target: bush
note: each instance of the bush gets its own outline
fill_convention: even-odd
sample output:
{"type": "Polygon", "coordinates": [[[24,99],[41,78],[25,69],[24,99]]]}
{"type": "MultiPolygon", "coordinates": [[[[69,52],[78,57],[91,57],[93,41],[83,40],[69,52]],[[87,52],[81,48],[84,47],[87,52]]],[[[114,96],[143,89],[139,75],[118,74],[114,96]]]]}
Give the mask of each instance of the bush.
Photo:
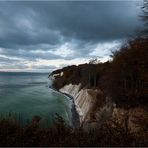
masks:
{"type": "Polygon", "coordinates": [[[109,121],[104,124],[101,128],[87,132],[82,129],[74,129],[66,125],[64,121],[61,117],[57,116],[56,120],[55,121],[54,127],[50,128],[42,129],[44,128],[39,127],[38,123],[32,122],[27,125],[23,127],[21,126],[16,122],[12,122],[12,120],[5,119],[1,119],[0,122],[0,146],[22,146],[20,147],[29,146],[52,146],[61,147],[68,146],[72,147],[77,146],[86,146],[84,147],[93,146],[148,146],[148,134],[146,131],[142,131],[138,133],[133,134],[126,130],[119,123],[118,125],[116,121],[109,121]]]}
{"type": "Polygon", "coordinates": [[[104,77],[102,81],[106,83],[102,83],[103,86],[104,84],[104,90],[106,90],[107,94],[111,96],[111,98],[118,104],[116,105],[128,107],[142,104],[147,105],[148,101],[147,102],[148,94],[148,86],[147,88],[148,82],[148,66],[147,68],[148,62],[148,39],[135,39],[135,40],[128,42],[130,43],[126,46],[121,48],[119,51],[115,52],[113,56],[113,60],[110,68],[104,77]]]}

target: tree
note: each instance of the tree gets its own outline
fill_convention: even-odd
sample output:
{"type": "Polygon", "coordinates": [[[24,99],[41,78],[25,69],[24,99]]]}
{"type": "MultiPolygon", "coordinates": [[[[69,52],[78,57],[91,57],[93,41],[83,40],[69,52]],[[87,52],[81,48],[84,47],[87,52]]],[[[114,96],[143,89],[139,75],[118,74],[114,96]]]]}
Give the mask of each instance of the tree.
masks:
{"type": "Polygon", "coordinates": [[[93,58],[89,60],[89,64],[96,64],[100,63],[100,60],[96,57],[94,58],[93,58]]]}
{"type": "Polygon", "coordinates": [[[107,92],[117,104],[117,105],[121,106],[125,106],[129,105],[129,107],[141,104],[147,104],[147,100],[148,96],[147,92],[148,76],[148,67],[147,69],[148,61],[148,51],[147,53],[148,47],[148,39],[146,38],[140,38],[130,41],[128,46],[123,47],[118,51],[115,54],[110,69],[106,75],[105,80],[104,78],[105,90],[107,87],[107,92]]]}

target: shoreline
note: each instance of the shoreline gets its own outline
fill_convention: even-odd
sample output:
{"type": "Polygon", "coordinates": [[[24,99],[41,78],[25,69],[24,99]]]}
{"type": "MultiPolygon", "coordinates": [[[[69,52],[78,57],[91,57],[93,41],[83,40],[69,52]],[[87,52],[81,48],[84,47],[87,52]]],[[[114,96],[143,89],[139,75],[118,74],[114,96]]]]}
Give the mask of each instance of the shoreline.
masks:
{"type": "Polygon", "coordinates": [[[56,89],[52,86],[49,86],[50,89],[55,91],[56,92],[57,92],[69,98],[72,102],[71,109],[72,117],[71,122],[73,127],[75,128],[79,128],[80,126],[80,121],[79,114],[76,109],[76,104],[75,106],[74,98],[69,94],[61,92],[56,89]]]}

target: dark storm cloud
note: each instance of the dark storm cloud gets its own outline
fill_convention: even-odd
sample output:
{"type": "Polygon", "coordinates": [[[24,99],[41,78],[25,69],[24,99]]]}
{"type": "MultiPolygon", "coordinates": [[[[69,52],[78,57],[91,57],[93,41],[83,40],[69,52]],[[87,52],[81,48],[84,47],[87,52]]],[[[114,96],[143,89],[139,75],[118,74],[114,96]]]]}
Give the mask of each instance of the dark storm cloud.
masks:
{"type": "Polygon", "coordinates": [[[34,61],[38,59],[55,59],[60,58],[60,56],[52,54],[53,53],[47,53],[46,51],[44,52],[36,52],[36,49],[35,51],[33,50],[17,49],[19,50],[11,49],[4,49],[0,51],[0,54],[3,55],[10,57],[19,58],[21,58],[25,60],[29,60],[34,61]]]}
{"type": "Polygon", "coordinates": [[[31,45],[37,45],[42,43],[47,44],[57,44],[65,41],[66,40],[70,40],[74,38],[79,39],[83,41],[87,41],[91,42],[98,41],[114,40],[115,39],[124,38],[128,34],[132,33],[135,28],[139,23],[136,17],[136,12],[135,2],[122,2],[124,1],[104,2],[100,1],[96,2],[47,2],[1,2],[0,9],[0,21],[1,29],[0,46],[11,47],[31,45]]]}
{"type": "MultiPolygon", "coordinates": [[[[89,57],[90,53],[95,49],[98,44],[107,42],[111,42],[116,40],[119,41],[126,38],[128,35],[132,35],[137,28],[141,26],[141,23],[138,17],[139,10],[136,6],[137,2],[121,1],[93,1],[81,2],[77,1],[69,2],[64,1],[60,2],[56,1],[37,1],[39,2],[24,1],[2,2],[1,0],[0,5],[0,54],[5,56],[16,57],[24,59],[32,60],[41,59],[73,59],[77,57],[83,57],[81,56],[89,57]],[[65,44],[65,43],[69,43],[68,48],[73,51],[73,55],[63,56],[54,52],[56,50],[65,44]],[[32,52],[37,50],[48,51],[46,52],[32,52]]],[[[1,61],[5,59],[0,59],[1,61]]]]}

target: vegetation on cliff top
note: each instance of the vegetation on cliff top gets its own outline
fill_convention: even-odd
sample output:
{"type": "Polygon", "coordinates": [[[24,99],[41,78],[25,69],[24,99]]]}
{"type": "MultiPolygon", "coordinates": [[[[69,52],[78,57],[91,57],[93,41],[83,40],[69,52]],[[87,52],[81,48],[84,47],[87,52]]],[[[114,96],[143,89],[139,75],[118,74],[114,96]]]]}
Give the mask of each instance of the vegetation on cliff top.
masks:
{"type": "MultiPolygon", "coordinates": [[[[147,88],[148,82],[148,38],[143,37],[135,39],[129,42],[129,44],[123,47],[118,51],[113,54],[113,60],[109,62],[104,63],[92,64],[84,64],[77,66],[73,65],[59,70],[54,71],[51,75],[57,73],[64,72],[64,75],[61,77],[57,77],[53,84],[55,88],[59,89],[65,85],[70,83],[75,84],[81,83],[82,87],[91,88],[101,89],[106,96],[110,96],[116,103],[120,107],[129,108],[141,105],[145,105],[147,110],[148,86],[147,88]]],[[[30,123],[23,127],[16,121],[12,119],[0,119],[0,146],[61,146],[59,147],[66,146],[92,146],[148,146],[148,117],[146,116],[143,121],[139,120],[141,126],[141,130],[133,133],[129,131],[129,129],[123,126],[116,121],[111,119],[103,124],[100,128],[96,128],[94,133],[93,129],[87,132],[82,129],[74,129],[66,125],[64,121],[61,117],[57,116],[55,123],[53,127],[44,129],[39,126],[39,119],[34,120],[30,123]]],[[[124,118],[123,123],[127,123],[129,118],[124,118]]],[[[147,11],[144,11],[146,14],[143,18],[147,20],[147,11]]],[[[147,27],[143,29],[146,34],[147,27]]],[[[147,4],[144,8],[148,6],[147,4]]]]}
{"type": "Polygon", "coordinates": [[[128,107],[140,105],[147,105],[148,91],[147,85],[148,83],[148,66],[147,68],[148,62],[148,38],[139,38],[131,41],[125,46],[124,46],[119,50],[113,53],[113,60],[109,62],[94,64],[83,64],[76,66],[75,65],[66,67],[62,69],[54,71],[51,75],[57,73],[64,72],[64,76],[57,76],[53,84],[55,88],[59,89],[65,85],[68,84],[72,83],[73,84],[77,84],[81,83],[82,84],[82,88],[97,88],[102,90],[106,95],[111,97],[119,107],[128,107]]]}
{"type": "Polygon", "coordinates": [[[91,87],[96,87],[100,86],[100,80],[101,76],[105,74],[106,71],[109,67],[110,63],[108,62],[104,63],[94,64],[82,64],[77,66],[73,65],[73,66],[64,67],[63,69],[57,70],[51,73],[51,75],[54,74],[59,73],[63,71],[64,73],[65,74],[61,77],[56,77],[56,78],[53,85],[58,89],[59,89],[65,85],[68,84],[72,83],[73,84],[77,84],[81,83],[82,85],[82,87],[93,88],[91,87]]]}

